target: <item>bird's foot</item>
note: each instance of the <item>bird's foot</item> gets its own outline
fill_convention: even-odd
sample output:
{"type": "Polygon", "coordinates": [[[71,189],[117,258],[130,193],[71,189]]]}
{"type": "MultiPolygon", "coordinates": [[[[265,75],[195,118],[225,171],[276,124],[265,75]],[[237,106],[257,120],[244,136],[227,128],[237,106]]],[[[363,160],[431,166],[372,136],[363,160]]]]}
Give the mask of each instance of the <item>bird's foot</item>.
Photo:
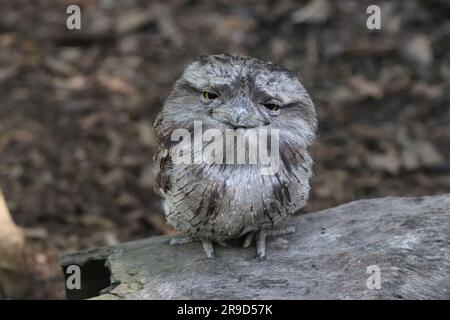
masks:
{"type": "Polygon", "coordinates": [[[261,260],[265,258],[266,254],[266,236],[276,236],[290,234],[295,233],[295,227],[288,227],[281,229],[264,229],[254,232],[249,233],[245,238],[243,243],[243,247],[245,248],[249,247],[256,235],[256,241],[257,255],[261,260]]]}
{"type": "Polygon", "coordinates": [[[255,234],[255,232],[252,232],[248,233],[245,237],[243,244],[243,248],[248,248],[251,244],[253,241],[255,234]]]}
{"type": "Polygon", "coordinates": [[[213,259],[215,255],[214,252],[214,248],[213,243],[212,241],[207,239],[203,239],[202,242],[203,248],[206,254],[207,258],[212,259],[213,259]]]}
{"type": "MultiPolygon", "coordinates": [[[[212,240],[204,239],[200,241],[202,241],[203,248],[205,252],[207,257],[211,259],[214,258],[214,248],[212,240]]],[[[186,244],[198,241],[188,236],[181,236],[183,237],[179,237],[170,239],[169,244],[172,245],[179,245],[186,244]]],[[[220,243],[218,244],[225,245],[224,243],[220,243]]]]}

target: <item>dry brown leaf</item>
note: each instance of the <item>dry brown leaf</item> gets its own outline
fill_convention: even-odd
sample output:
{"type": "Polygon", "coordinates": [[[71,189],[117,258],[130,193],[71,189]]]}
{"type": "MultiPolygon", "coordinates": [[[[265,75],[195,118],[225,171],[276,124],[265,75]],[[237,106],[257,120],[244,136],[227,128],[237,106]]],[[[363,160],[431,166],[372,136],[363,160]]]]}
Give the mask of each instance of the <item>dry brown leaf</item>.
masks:
{"type": "Polygon", "coordinates": [[[409,40],[403,48],[403,53],[407,58],[416,63],[423,66],[428,66],[432,63],[434,54],[430,39],[425,35],[421,34],[417,34],[409,40]]]}
{"type": "Polygon", "coordinates": [[[402,162],[397,152],[393,149],[388,149],[385,153],[375,154],[369,154],[366,156],[366,160],[369,167],[376,170],[387,172],[393,174],[397,174],[402,166],[402,162]]]}
{"type": "Polygon", "coordinates": [[[248,35],[255,26],[254,20],[247,17],[236,15],[228,15],[223,17],[218,21],[213,30],[215,36],[221,39],[230,41],[234,43],[243,43],[248,40],[248,35]]]}
{"type": "Polygon", "coordinates": [[[107,157],[106,158],[108,162],[114,164],[118,162],[123,146],[123,141],[122,136],[113,130],[108,130],[106,134],[110,144],[110,146],[107,157]]]}
{"type": "Polygon", "coordinates": [[[325,22],[329,18],[331,11],[330,4],[328,0],[311,0],[307,5],[291,14],[291,18],[293,23],[315,23],[319,24],[325,22]]]}
{"type": "Polygon", "coordinates": [[[384,94],[382,89],[379,84],[373,81],[371,81],[359,75],[358,76],[354,76],[350,78],[349,83],[352,88],[356,90],[356,93],[360,96],[364,98],[378,98],[376,99],[382,98],[384,94]]]}
{"type": "Polygon", "coordinates": [[[144,11],[140,10],[138,11],[131,11],[125,12],[120,15],[116,21],[115,30],[118,34],[122,34],[129,33],[144,26],[145,25],[155,20],[155,14],[152,13],[152,11],[146,10],[144,11]]]}
{"type": "Polygon", "coordinates": [[[336,201],[341,201],[345,199],[346,189],[346,185],[348,182],[348,175],[345,171],[341,170],[334,170],[321,174],[317,176],[316,186],[313,192],[320,198],[332,198],[336,201]]]}
{"type": "Polygon", "coordinates": [[[118,93],[125,95],[133,95],[136,93],[136,89],[131,85],[125,81],[117,77],[98,76],[98,80],[100,84],[100,85],[113,92],[118,93]]]}
{"type": "Polygon", "coordinates": [[[103,229],[110,230],[115,230],[115,224],[109,219],[105,217],[99,215],[91,214],[86,214],[81,217],[80,221],[84,226],[91,227],[99,227],[103,229]]]}
{"type": "Polygon", "coordinates": [[[30,228],[25,228],[23,229],[25,237],[31,239],[44,239],[48,238],[48,234],[47,229],[39,227],[34,227],[30,228]]]}
{"type": "Polygon", "coordinates": [[[425,97],[429,99],[436,99],[441,98],[445,91],[444,86],[440,85],[433,85],[422,82],[419,82],[414,85],[412,89],[412,94],[414,95],[421,96],[425,97]]]}
{"type": "Polygon", "coordinates": [[[400,152],[403,165],[406,170],[415,170],[421,167],[433,167],[442,164],[445,160],[444,158],[434,145],[431,142],[424,139],[415,139],[408,135],[407,130],[399,130],[397,134],[396,139],[400,147],[400,152]]]}

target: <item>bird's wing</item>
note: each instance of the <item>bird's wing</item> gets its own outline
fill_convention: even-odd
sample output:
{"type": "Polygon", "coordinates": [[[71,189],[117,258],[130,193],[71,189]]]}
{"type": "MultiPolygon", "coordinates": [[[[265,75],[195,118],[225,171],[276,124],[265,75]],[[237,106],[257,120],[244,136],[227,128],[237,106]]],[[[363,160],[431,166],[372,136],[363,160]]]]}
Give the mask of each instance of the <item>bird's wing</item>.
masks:
{"type": "Polygon", "coordinates": [[[170,187],[170,178],[168,174],[168,169],[172,166],[172,162],[170,154],[170,150],[165,146],[161,145],[155,154],[154,159],[155,166],[154,171],[156,179],[155,188],[155,192],[163,197],[165,197],[167,191],[170,187]]]}

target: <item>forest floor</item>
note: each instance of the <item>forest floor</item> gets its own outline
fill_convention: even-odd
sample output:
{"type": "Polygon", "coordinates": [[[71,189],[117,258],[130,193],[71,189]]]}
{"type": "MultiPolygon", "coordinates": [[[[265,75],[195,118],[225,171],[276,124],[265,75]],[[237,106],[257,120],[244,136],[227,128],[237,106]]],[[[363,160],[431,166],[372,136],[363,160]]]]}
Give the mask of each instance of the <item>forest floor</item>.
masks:
{"type": "Polygon", "coordinates": [[[312,151],[316,162],[310,201],[304,212],[311,212],[357,199],[395,195],[400,196],[437,194],[450,191],[450,4],[445,1],[378,1],[382,10],[382,30],[368,30],[366,8],[372,1],[345,0],[335,1],[317,0],[301,3],[297,1],[208,1],[168,0],[161,2],[88,0],[78,1],[20,1],[3,4],[0,13],[0,183],[15,221],[24,228],[29,246],[29,258],[32,262],[33,286],[29,298],[64,298],[64,286],[57,258],[61,253],[175,232],[164,223],[159,197],[153,193],[152,158],[156,142],[151,130],[153,120],[184,66],[200,54],[230,52],[263,58],[298,71],[303,83],[315,102],[319,117],[319,138],[312,151]],[[65,26],[67,4],[80,3],[82,8],[82,31],[68,31],[65,26]]]}

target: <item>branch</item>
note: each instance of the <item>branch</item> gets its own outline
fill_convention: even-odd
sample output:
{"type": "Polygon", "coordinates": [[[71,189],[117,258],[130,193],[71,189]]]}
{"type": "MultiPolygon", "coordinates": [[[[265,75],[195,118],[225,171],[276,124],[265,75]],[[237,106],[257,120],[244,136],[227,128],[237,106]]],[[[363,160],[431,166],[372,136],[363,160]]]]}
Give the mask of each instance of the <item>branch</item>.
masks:
{"type": "Polygon", "coordinates": [[[3,295],[8,298],[24,298],[28,285],[27,269],[24,248],[25,250],[25,238],[21,229],[13,222],[4,197],[0,189],[0,299],[3,295]]]}
{"type": "Polygon", "coordinates": [[[213,260],[206,259],[199,243],[174,246],[167,245],[168,236],[157,237],[104,248],[63,255],[60,261],[63,269],[72,264],[80,265],[82,274],[82,290],[68,290],[68,298],[125,299],[358,299],[450,299],[450,194],[438,196],[415,198],[400,198],[392,197],[358,201],[319,212],[294,216],[288,224],[296,226],[297,230],[295,234],[268,240],[267,259],[261,262],[256,259],[254,248],[242,249],[238,242],[224,247],[216,247],[217,257],[213,260]]]}

